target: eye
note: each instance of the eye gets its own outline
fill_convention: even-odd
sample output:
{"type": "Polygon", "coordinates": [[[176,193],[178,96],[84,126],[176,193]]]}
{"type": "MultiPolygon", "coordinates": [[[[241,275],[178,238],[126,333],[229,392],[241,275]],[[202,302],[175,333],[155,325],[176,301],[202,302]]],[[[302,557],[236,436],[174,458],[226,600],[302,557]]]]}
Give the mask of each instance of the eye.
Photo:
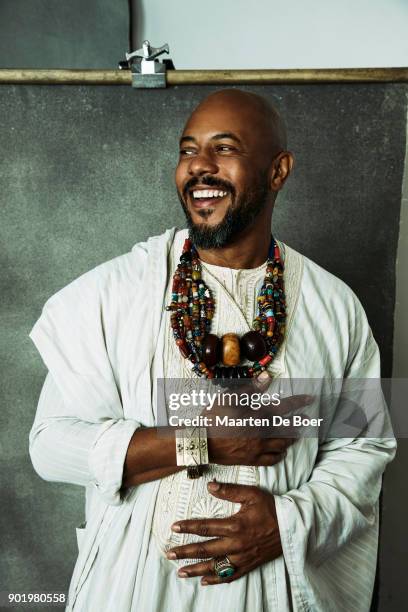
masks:
{"type": "Polygon", "coordinates": [[[181,151],[179,152],[180,156],[189,156],[194,154],[195,153],[195,149],[189,148],[184,148],[179,150],[181,151]]]}
{"type": "Polygon", "coordinates": [[[216,147],[217,152],[226,153],[234,152],[238,149],[232,145],[225,144],[221,144],[216,147]]]}

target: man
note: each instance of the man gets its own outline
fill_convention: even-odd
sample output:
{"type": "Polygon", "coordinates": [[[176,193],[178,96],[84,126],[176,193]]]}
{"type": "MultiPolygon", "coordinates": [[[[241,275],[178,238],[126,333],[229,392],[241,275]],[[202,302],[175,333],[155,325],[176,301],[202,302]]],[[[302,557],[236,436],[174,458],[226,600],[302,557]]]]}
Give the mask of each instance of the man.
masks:
{"type": "Polygon", "coordinates": [[[395,439],[385,437],[388,421],[384,406],[378,438],[359,437],[291,440],[270,437],[208,439],[209,467],[199,478],[191,479],[177,460],[175,440],[158,427],[157,379],[192,381],[201,367],[201,375],[214,375],[215,369],[194,359],[190,319],[173,319],[165,307],[194,299],[178,288],[179,276],[173,276],[179,259],[202,284],[206,313],[213,335],[221,339],[224,352],[226,336],[243,337],[251,329],[267,268],[274,283],[279,283],[278,265],[282,260],[285,301],[275,284],[277,311],[261,320],[270,352],[250,370],[261,389],[271,378],[362,379],[380,377],[379,354],[361,305],[347,285],[278,240],[271,255],[271,217],[276,196],[290,174],[294,160],[286,148],[285,128],[279,115],[263,98],[237,90],[223,90],[207,97],[192,114],[183,131],[175,183],[190,231],[171,229],[77,279],[49,300],[31,335],[49,370],[30,437],[30,453],[35,469],[45,479],[86,485],[86,527],[78,530],[79,555],[69,589],[69,610],[201,611],[222,608],[227,611],[296,610],[369,610],[376,565],[378,530],[378,502],[382,473],[395,452],[395,439]],[[274,333],[279,313],[286,316],[281,338],[274,333]]]}

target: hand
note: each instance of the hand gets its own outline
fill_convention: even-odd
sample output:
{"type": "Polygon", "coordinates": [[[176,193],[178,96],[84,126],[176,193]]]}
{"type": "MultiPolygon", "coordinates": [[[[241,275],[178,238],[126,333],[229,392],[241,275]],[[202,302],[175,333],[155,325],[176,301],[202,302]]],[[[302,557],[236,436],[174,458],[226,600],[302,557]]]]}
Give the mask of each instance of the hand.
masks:
{"type": "MultiPolygon", "coordinates": [[[[282,429],[276,427],[262,428],[245,425],[241,427],[235,426],[214,426],[207,428],[208,436],[209,459],[211,463],[226,465],[238,465],[271,466],[282,460],[286,454],[287,448],[297,440],[295,428],[286,427],[282,429]]],[[[229,406],[216,403],[210,411],[205,411],[206,415],[211,417],[216,424],[216,418],[226,416],[234,419],[250,417],[255,418],[270,418],[274,415],[287,415],[311,403],[313,398],[305,395],[300,395],[282,399],[279,406],[273,405],[264,406],[257,411],[246,406],[237,405],[229,406]]],[[[244,393],[249,396],[254,393],[261,394],[270,386],[271,379],[267,372],[263,372],[263,377],[252,379],[250,384],[232,387],[236,395],[244,393]]]]}
{"type": "Polygon", "coordinates": [[[196,534],[203,537],[216,537],[213,539],[173,548],[167,554],[168,559],[200,558],[209,560],[182,567],[178,572],[179,577],[184,578],[202,576],[201,585],[211,585],[234,581],[261,565],[279,557],[282,553],[281,543],[273,495],[254,486],[240,485],[225,483],[209,482],[208,489],[215,497],[242,504],[239,512],[227,518],[217,519],[197,519],[180,521],[171,525],[175,532],[196,534]],[[226,556],[236,568],[235,574],[228,578],[219,578],[214,571],[214,558],[226,556]]]}

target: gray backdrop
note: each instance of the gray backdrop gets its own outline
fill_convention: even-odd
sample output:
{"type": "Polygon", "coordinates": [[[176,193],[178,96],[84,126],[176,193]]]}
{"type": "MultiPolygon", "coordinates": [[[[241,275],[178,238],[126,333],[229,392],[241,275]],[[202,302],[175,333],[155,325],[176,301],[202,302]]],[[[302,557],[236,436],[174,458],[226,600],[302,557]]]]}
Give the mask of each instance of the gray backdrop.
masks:
{"type": "MultiPolygon", "coordinates": [[[[124,59],[125,52],[129,50],[129,19],[128,0],[0,0],[0,68],[81,68],[85,69],[96,68],[117,68],[118,61],[124,59]]],[[[139,18],[137,11],[135,7],[134,12],[139,18]]]]}
{"type": "MultiPolygon", "coordinates": [[[[0,140],[1,230],[1,345],[3,504],[1,516],[4,551],[0,560],[4,586],[11,590],[67,590],[76,555],[75,527],[83,520],[83,491],[78,487],[44,482],[33,472],[28,455],[28,439],[45,370],[27,335],[47,298],[78,275],[108,259],[129,250],[134,243],[174,225],[183,226],[183,218],[172,181],[178,151],[177,140],[185,120],[195,103],[215,88],[189,87],[155,91],[134,91],[129,87],[17,86],[0,86],[0,140]]],[[[250,89],[264,94],[276,104],[288,121],[290,147],[296,158],[295,172],[279,197],[274,219],[275,235],[345,280],[362,300],[382,351],[384,377],[391,375],[395,271],[405,139],[406,85],[337,85],[264,86],[250,89]]]]}

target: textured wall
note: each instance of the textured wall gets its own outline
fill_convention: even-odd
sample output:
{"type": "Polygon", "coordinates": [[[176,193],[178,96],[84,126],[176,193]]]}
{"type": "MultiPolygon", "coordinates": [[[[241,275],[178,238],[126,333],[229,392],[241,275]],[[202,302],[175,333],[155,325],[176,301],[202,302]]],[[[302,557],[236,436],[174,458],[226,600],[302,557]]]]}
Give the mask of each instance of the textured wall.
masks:
{"type": "MultiPolygon", "coordinates": [[[[178,154],[177,140],[184,121],[193,105],[212,89],[203,87],[156,91],[134,91],[130,87],[4,86],[0,88],[0,115],[8,118],[0,127],[0,150],[8,152],[0,159],[1,253],[1,362],[3,487],[1,575],[12,588],[67,589],[76,553],[75,526],[81,522],[83,513],[82,492],[75,486],[45,483],[33,472],[27,452],[28,435],[45,370],[27,335],[48,297],[83,272],[108,259],[129,250],[134,243],[174,225],[183,225],[183,218],[173,184],[173,171],[178,154]]],[[[398,231],[405,138],[405,87],[388,85],[320,86],[262,87],[258,88],[279,106],[288,122],[290,147],[296,158],[296,169],[277,205],[274,230],[277,236],[349,282],[362,300],[382,350],[385,375],[391,372],[392,334],[395,283],[394,270],[398,231]]]]}
{"type": "Polygon", "coordinates": [[[119,60],[123,59],[129,45],[129,16],[127,0],[0,0],[0,68],[116,68],[119,60]]]}
{"type": "MultiPolygon", "coordinates": [[[[379,612],[398,612],[405,607],[407,598],[406,567],[408,536],[408,524],[406,518],[407,497],[406,488],[408,457],[408,439],[398,439],[398,451],[395,459],[389,467],[384,481],[383,498],[380,577],[379,612]]],[[[408,274],[407,270],[408,252],[408,155],[406,155],[401,208],[400,228],[396,270],[397,276],[394,337],[393,378],[408,378],[408,274]]]]}
{"type": "Polygon", "coordinates": [[[408,378],[408,319],[406,315],[408,308],[408,285],[407,281],[408,243],[408,154],[405,160],[405,166],[402,196],[400,226],[399,242],[397,256],[397,283],[396,300],[395,319],[396,333],[394,347],[394,368],[393,373],[395,377],[401,378],[403,377],[408,378]]]}

